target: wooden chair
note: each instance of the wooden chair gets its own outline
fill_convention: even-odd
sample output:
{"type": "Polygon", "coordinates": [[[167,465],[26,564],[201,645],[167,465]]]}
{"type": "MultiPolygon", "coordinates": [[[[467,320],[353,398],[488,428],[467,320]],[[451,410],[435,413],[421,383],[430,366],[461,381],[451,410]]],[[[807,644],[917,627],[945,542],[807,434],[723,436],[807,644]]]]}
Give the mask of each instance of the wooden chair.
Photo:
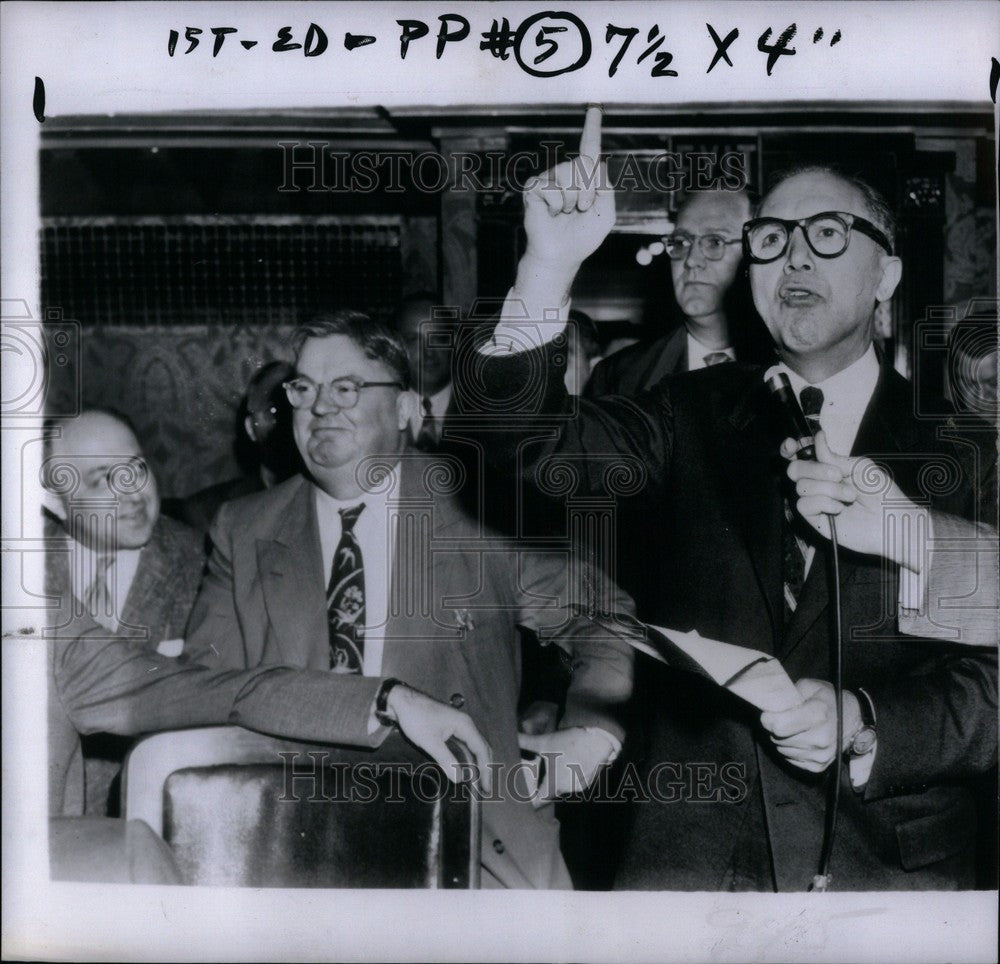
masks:
{"type": "MultiPolygon", "coordinates": [[[[161,733],[140,740],[126,758],[124,785],[126,818],[143,820],[170,845],[184,883],[263,887],[479,888],[480,881],[480,802],[467,784],[451,785],[440,769],[395,733],[376,751],[287,742],[235,727],[211,727],[161,733]]],[[[471,756],[462,744],[450,745],[462,763],[471,763],[471,756]]]]}

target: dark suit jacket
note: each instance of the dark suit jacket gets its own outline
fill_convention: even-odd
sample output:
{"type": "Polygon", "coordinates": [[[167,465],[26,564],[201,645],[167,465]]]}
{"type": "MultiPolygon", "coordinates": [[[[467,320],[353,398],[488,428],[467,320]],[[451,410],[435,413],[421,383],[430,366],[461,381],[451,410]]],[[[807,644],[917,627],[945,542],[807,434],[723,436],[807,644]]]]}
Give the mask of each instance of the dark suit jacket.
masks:
{"type": "MultiPolygon", "coordinates": [[[[509,887],[568,886],[568,876],[558,849],[558,826],[551,812],[534,811],[526,799],[516,734],[520,655],[516,624],[524,624],[574,651],[576,666],[564,725],[598,725],[621,736],[623,731],[608,709],[627,699],[631,691],[630,649],[585,618],[570,619],[564,610],[568,588],[565,555],[517,553],[469,519],[452,498],[436,494],[434,468],[441,460],[404,457],[401,475],[400,518],[382,668],[383,677],[395,677],[469,713],[501,762],[502,799],[484,801],[483,865],[499,883],[509,887]],[[414,544],[407,535],[423,532],[428,536],[414,544]],[[415,570],[410,560],[423,560],[415,570]]],[[[330,666],[325,587],[313,485],[299,476],[266,492],[223,505],[213,527],[209,570],[193,611],[187,639],[193,655],[231,668],[282,664],[324,670],[330,666]]],[[[373,699],[382,679],[347,676],[373,699]]],[[[356,706],[323,708],[346,719],[356,706]]],[[[364,730],[369,715],[366,710],[354,723],[364,730]]]]}
{"type": "MultiPolygon", "coordinates": [[[[659,507],[661,593],[639,607],[646,620],[779,654],[791,677],[831,679],[826,553],[818,550],[793,620],[784,628],[781,569],[783,465],[776,453],[783,433],[768,415],[759,368],[720,366],[672,378],[634,401],[616,398],[581,404],[579,417],[553,422],[555,440],[525,456],[529,459],[548,452],[629,453],[646,463],[646,480],[634,500],[650,510],[659,507]]],[[[845,785],[833,869],[835,889],[971,886],[976,829],[968,779],[996,764],[996,653],[900,636],[896,623],[897,569],[879,558],[841,553],[846,688],[864,687],[873,697],[878,715],[878,750],[870,780],[860,795],[845,785]]],[[[817,868],[823,827],[823,781],[785,763],[773,750],[755,712],[716,688],[648,664],[641,667],[652,695],[647,766],[660,765],[661,789],[671,780],[685,787],[680,803],[639,802],[619,881],[621,887],[699,889],[736,888],[805,890],[817,868]],[[713,774],[707,790],[697,787],[697,763],[713,774]],[[719,802],[692,801],[715,793],[719,802]]],[[[910,496],[964,517],[995,512],[995,455],[990,455],[989,432],[977,440],[956,439],[946,427],[915,418],[912,386],[885,366],[857,438],[855,454],[878,455],[910,496]]],[[[527,354],[492,358],[481,370],[485,391],[509,399],[532,373],[546,372],[547,384],[529,397],[535,411],[568,412],[558,364],[527,354]]],[[[594,491],[602,485],[602,465],[596,461],[588,483],[594,491]]],[[[497,446],[497,434],[483,442],[497,446]]]]}
{"type": "Polygon", "coordinates": [[[600,361],[593,371],[583,393],[586,398],[595,399],[607,395],[617,394],[633,396],[653,387],[665,376],[687,371],[687,330],[683,325],[669,334],[650,342],[638,342],[608,356],[600,361]]]}

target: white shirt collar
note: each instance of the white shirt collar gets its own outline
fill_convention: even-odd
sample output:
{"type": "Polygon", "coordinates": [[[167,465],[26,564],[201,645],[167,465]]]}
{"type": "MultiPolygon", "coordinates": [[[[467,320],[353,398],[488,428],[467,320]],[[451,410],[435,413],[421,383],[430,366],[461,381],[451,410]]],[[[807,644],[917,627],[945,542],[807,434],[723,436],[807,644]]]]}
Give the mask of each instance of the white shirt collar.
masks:
{"type": "Polygon", "coordinates": [[[400,464],[398,459],[386,479],[377,489],[365,492],[346,500],[337,499],[313,483],[321,532],[324,528],[324,519],[335,518],[339,529],[339,510],[351,508],[363,502],[366,508],[359,519],[384,518],[387,503],[392,493],[398,500],[398,489],[400,482],[400,464]]]}
{"type": "Polygon", "coordinates": [[[686,346],[688,369],[692,371],[706,367],[705,356],[721,351],[734,361],[736,360],[735,350],[730,346],[723,349],[714,349],[705,347],[687,330],[686,337],[686,346]]]}
{"type": "MultiPolygon", "coordinates": [[[[853,447],[861,421],[874,393],[879,378],[879,364],[873,343],[857,361],[814,386],[823,392],[823,405],[820,415],[820,422],[832,451],[848,456],[853,447]]],[[[792,387],[798,397],[808,382],[782,362],[777,366],[787,374],[792,387]]]]}
{"type": "MultiPolygon", "coordinates": [[[[109,589],[114,594],[114,615],[106,627],[113,631],[117,629],[126,600],[137,571],[142,548],[136,549],[116,549],[113,554],[113,560],[105,573],[109,589]]],[[[92,547],[85,545],[70,537],[71,549],[71,590],[75,599],[84,602],[92,586],[97,572],[98,554],[92,547]]]]}

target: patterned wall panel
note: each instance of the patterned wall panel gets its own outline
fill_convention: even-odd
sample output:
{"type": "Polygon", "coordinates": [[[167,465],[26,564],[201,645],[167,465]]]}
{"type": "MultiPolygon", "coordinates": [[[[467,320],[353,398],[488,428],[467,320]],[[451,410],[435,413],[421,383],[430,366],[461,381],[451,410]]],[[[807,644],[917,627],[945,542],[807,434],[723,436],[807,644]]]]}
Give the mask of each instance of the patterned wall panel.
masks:
{"type": "Polygon", "coordinates": [[[234,448],[237,413],[246,385],[254,371],[269,360],[290,357],[286,346],[291,326],[183,326],[161,327],[84,326],[81,335],[82,346],[80,371],[59,370],[49,389],[48,410],[51,415],[65,411],[79,378],[84,406],[109,406],[130,415],[165,496],[181,496],[239,474],[234,448]]]}

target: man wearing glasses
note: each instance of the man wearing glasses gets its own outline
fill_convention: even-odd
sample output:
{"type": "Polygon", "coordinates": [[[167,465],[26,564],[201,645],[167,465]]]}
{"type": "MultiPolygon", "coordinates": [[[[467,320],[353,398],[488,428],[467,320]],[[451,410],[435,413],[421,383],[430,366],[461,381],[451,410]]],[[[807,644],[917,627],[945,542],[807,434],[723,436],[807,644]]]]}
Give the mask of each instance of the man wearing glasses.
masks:
{"type": "MultiPolygon", "coordinates": [[[[624,453],[644,460],[647,479],[635,500],[659,511],[660,594],[638,612],[654,623],[773,653],[795,682],[802,703],[786,712],[760,714],[718,688],[686,675],[643,664],[653,695],[647,715],[646,774],[657,772],[668,798],[638,803],[615,886],[642,889],[805,891],[818,871],[826,811],[826,781],[820,777],[838,754],[846,754],[831,889],[944,889],[973,887],[977,838],[973,780],[996,765],[996,653],[949,646],[900,633],[900,616],[925,604],[918,572],[862,549],[840,552],[844,670],[844,741],[835,746],[828,555],[795,516],[796,489],[789,487],[780,447],[787,430],[765,389],[761,368],[719,366],[665,380],[642,397],[584,402],[539,455],[624,453]],[[740,772],[745,783],[737,793],[718,778],[722,772],[740,772]]],[[[827,169],[807,167],[773,186],[744,234],[754,301],[774,341],[782,369],[835,453],[874,456],[913,503],[981,522],[995,522],[995,458],[987,432],[962,438],[948,420],[916,419],[913,387],[877,356],[873,341],[874,309],[893,295],[903,267],[894,252],[892,214],[871,187],[827,169]]],[[[576,269],[604,240],[616,218],[611,191],[578,188],[573,163],[593,169],[600,155],[600,112],[589,111],[579,159],[551,170],[525,193],[526,248],[513,289],[478,374],[485,393],[510,399],[532,375],[546,379],[531,400],[532,412],[569,412],[558,365],[562,336],[559,324],[535,325],[537,347],[519,352],[507,319],[564,317],[576,269]]],[[[838,483],[793,474],[802,490],[839,492],[838,483]]],[[[507,437],[484,433],[483,446],[516,447],[521,435],[512,429],[507,437]]],[[[599,462],[595,459],[588,487],[600,491],[599,462]]],[[[619,543],[633,534],[621,527],[619,543]]]]}
{"type": "MultiPolygon", "coordinates": [[[[573,789],[568,763],[575,762],[587,780],[614,757],[624,734],[612,711],[631,693],[631,649],[592,620],[571,613],[570,582],[565,554],[520,552],[486,533],[463,513],[455,497],[462,470],[456,459],[411,451],[408,428],[416,401],[403,341],[359,312],[337,311],[317,318],[295,332],[295,375],[283,385],[293,410],[292,429],[306,472],[269,490],[223,505],[212,528],[209,567],[189,623],[186,652],[198,662],[237,669],[278,664],[336,673],[356,695],[341,706],[316,706],[316,714],[331,714],[363,733],[373,709],[371,744],[378,745],[397,721],[405,736],[445,766],[454,761],[445,743],[458,716],[473,723],[478,745],[470,745],[482,769],[496,763],[484,785],[482,856],[484,886],[569,887],[552,806],[533,806],[528,768],[521,766],[516,715],[520,676],[519,626],[571,651],[576,667],[559,733],[551,735],[552,760],[545,797],[573,789]],[[403,721],[404,710],[420,699],[425,719],[403,721]]],[[[613,608],[631,611],[631,601],[616,595],[613,608]]],[[[279,722],[289,709],[276,702],[271,711],[279,722]]]]}
{"type": "MultiPolygon", "coordinates": [[[[641,342],[613,354],[596,366],[585,391],[586,397],[595,398],[609,394],[635,395],[653,386],[664,376],[736,360],[727,309],[727,295],[734,284],[741,261],[741,228],[752,212],[747,191],[728,191],[719,189],[688,194],[679,208],[674,232],[662,240],[669,260],[674,293],[683,321],[677,329],[651,342],[641,342]]],[[[745,323],[746,319],[735,319],[735,323],[745,323]]]]}

